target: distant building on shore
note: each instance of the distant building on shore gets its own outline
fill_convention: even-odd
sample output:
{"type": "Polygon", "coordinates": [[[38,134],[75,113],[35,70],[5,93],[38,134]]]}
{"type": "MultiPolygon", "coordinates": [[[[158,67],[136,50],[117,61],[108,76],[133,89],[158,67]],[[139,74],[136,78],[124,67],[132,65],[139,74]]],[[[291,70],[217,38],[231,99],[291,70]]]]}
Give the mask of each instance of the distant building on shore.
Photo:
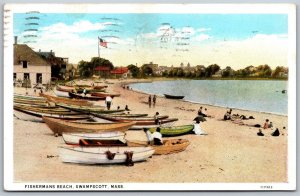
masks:
{"type": "Polygon", "coordinates": [[[13,76],[14,82],[18,81],[22,81],[23,84],[26,80],[29,84],[29,86],[39,83],[46,84],[50,82],[51,80],[51,64],[44,59],[30,48],[28,45],[24,44],[18,44],[15,40],[14,49],[14,57],[13,61],[14,65],[14,69],[13,76]]]}
{"type": "Polygon", "coordinates": [[[116,68],[110,71],[110,74],[116,78],[127,78],[131,76],[129,69],[126,67],[119,67],[117,68],[116,68]]]}

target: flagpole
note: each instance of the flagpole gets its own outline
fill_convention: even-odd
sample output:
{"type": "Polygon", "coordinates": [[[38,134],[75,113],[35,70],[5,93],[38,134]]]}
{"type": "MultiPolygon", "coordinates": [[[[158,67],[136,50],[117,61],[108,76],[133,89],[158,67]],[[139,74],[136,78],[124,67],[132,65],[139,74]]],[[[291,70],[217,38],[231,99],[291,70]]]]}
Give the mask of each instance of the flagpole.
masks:
{"type": "Polygon", "coordinates": [[[100,43],[99,42],[100,40],[98,36],[97,46],[98,44],[98,56],[100,60],[100,43]]]}

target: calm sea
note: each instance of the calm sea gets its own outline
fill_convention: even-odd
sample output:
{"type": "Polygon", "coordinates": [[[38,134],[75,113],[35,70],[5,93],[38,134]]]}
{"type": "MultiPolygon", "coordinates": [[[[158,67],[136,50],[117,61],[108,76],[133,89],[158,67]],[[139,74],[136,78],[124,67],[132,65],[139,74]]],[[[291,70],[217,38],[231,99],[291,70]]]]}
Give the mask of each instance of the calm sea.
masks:
{"type": "Polygon", "coordinates": [[[288,81],[269,81],[261,80],[257,81],[253,80],[175,80],[173,81],[158,81],[150,83],[141,83],[131,84],[132,89],[144,92],[151,94],[155,94],[163,96],[163,94],[180,95],[185,95],[184,100],[199,103],[212,105],[226,107],[271,113],[287,115],[288,111],[288,93],[282,93],[282,90],[288,90],[288,81]]]}

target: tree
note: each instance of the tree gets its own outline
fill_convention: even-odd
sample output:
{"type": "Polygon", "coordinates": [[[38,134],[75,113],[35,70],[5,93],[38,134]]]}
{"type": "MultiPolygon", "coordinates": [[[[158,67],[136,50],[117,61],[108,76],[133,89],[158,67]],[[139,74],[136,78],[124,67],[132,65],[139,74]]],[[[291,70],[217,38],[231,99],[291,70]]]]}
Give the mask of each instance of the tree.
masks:
{"type": "Polygon", "coordinates": [[[222,77],[228,77],[233,76],[234,70],[229,66],[227,66],[223,71],[222,69],[222,74],[221,72],[222,77]]]}
{"type": "Polygon", "coordinates": [[[272,70],[271,69],[268,65],[264,64],[266,65],[261,65],[257,67],[258,76],[263,77],[270,77],[272,73],[272,70]]]}
{"type": "Polygon", "coordinates": [[[140,69],[136,66],[132,64],[128,65],[127,67],[130,71],[132,75],[132,77],[134,77],[135,78],[140,76],[140,69]]]}
{"type": "Polygon", "coordinates": [[[164,71],[163,71],[162,75],[163,77],[167,77],[168,75],[168,71],[166,70],[164,71]]]}
{"type": "Polygon", "coordinates": [[[82,76],[87,77],[89,77],[95,74],[95,68],[99,66],[110,67],[108,68],[113,69],[114,67],[112,63],[108,60],[103,58],[95,57],[93,57],[90,62],[84,61],[83,60],[78,63],[79,74],[82,76]]]}
{"type": "Polygon", "coordinates": [[[273,72],[272,73],[272,77],[281,77],[281,73],[287,73],[287,71],[285,67],[281,66],[277,66],[273,72]]]}
{"type": "Polygon", "coordinates": [[[183,69],[181,68],[179,68],[177,72],[177,77],[183,77],[184,75],[183,69]]]}
{"type": "Polygon", "coordinates": [[[213,65],[209,65],[205,70],[205,77],[210,77],[220,70],[220,66],[216,64],[211,64],[213,65]]]}

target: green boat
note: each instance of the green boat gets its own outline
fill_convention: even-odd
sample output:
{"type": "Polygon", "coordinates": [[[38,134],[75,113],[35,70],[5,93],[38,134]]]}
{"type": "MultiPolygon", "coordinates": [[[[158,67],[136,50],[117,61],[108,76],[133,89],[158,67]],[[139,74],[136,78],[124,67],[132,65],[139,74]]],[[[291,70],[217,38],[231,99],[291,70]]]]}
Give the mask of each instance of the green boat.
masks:
{"type": "MultiPolygon", "coordinates": [[[[163,136],[167,137],[183,135],[186,134],[191,133],[194,127],[194,125],[192,124],[190,125],[175,126],[169,127],[160,127],[160,132],[162,135],[163,136]]],[[[150,128],[149,131],[153,133],[154,132],[156,131],[156,128],[150,128]]]]}

